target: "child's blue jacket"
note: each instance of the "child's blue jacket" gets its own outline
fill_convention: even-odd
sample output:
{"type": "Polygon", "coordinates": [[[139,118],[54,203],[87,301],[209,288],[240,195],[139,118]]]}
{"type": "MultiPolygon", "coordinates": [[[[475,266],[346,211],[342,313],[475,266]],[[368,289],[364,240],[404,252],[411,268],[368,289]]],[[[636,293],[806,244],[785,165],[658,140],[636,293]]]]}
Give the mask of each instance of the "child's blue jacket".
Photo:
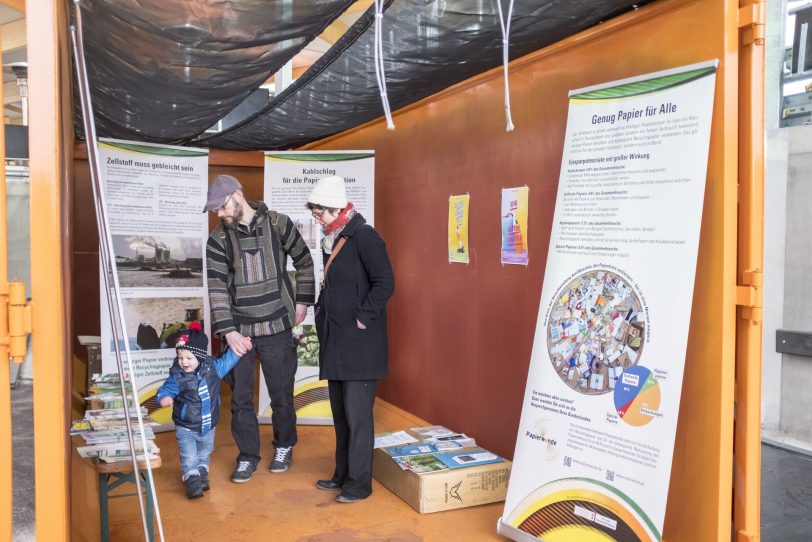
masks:
{"type": "Polygon", "coordinates": [[[166,396],[174,399],[172,420],[176,425],[205,434],[215,427],[219,420],[220,406],[219,388],[221,379],[242,359],[229,349],[224,355],[216,359],[210,356],[203,360],[194,372],[186,373],[179,367],[177,357],[170,370],[169,376],[156,393],[157,403],[166,396]]]}

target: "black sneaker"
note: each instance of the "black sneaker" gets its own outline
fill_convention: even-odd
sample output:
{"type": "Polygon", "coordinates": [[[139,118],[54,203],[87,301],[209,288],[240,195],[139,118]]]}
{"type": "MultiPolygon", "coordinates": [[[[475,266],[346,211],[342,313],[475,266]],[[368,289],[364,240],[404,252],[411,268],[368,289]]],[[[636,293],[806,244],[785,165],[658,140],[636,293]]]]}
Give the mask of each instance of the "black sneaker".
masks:
{"type": "Polygon", "coordinates": [[[238,460],[237,465],[231,476],[232,483],[244,483],[250,480],[250,479],[256,470],[256,463],[249,460],[238,460]]]}
{"type": "Polygon", "coordinates": [[[201,487],[202,491],[209,491],[210,489],[209,479],[207,470],[203,468],[199,468],[201,487]]]}
{"type": "Polygon", "coordinates": [[[197,475],[193,475],[185,480],[187,497],[190,499],[194,499],[199,498],[203,496],[203,492],[201,484],[201,477],[197,475]]]}
{"type": "Polygon", "coordinates": [[[269,466],[269,471],[276,473],[285,472],[290,468],[293,452],[291,447],[281,447],[275,449],[274,458],[269,466]]]}

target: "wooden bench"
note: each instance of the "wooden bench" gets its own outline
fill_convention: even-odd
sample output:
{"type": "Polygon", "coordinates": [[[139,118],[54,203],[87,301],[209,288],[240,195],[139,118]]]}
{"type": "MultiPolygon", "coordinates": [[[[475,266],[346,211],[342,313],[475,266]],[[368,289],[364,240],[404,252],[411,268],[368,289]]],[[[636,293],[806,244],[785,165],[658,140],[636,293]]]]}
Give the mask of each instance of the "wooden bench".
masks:
{"type": "MultiPolygon", "coordinates": [[[[74,460],[80,465],[94,469],[88,472],[81,468],[89,476],[92,472],[95,476],[99,497],[98,501],[99,509],[101,542],[109,542],[109,501],[112,499],[137,496],[135,488],[140,488],[145,496],[146,514],[149,542],[154,542],[154,521],[152,492],[150,483],[146,471],[146,461],[138,462],[140,483],[136,483],[136,478],[131,461],[110,463],[101,461],[96,458],[81,458],[76,450],[78,446],[83,446],[84,442],[80,436],[72,437],[74,452],[74,460]],[[125,493],[110,494],[125,484],[132,484],[132,491],[125,493]]],[[[161,457],[150,460],[150,465],[153,470],[161,466],[161,457]]],[[[80,476],[77,470],[72,476],[80,476]]],[[[87,492],[90,479],[85,487],[87,492]]],[[[90,537],[90,532],[85,535],[90,537]]]]}
{"type": "MultiPolygon", "coordinates": [[[[149,542],[154,542],[153,502],[151,486],[146,470],[146,462],[142,461],[138,463],[140,484],[136,483],[136,477],[131,461],[125,462],[109,463],[93,458],[92,464],[98,475],[100,517],[102,542],[109,542],[109,524],[108,505],[110,499],[126,497],[137,496],[136,492],[112,495],[110,493],[117,488],[125,484],[130,483],[136,486],[135,492],[142,488],[145,496],[146,519],[149,538],[149,542]]],[[[161,466],[161,459],[158,457],[150,461],[151,468],[155,469],[161,466]]]]}

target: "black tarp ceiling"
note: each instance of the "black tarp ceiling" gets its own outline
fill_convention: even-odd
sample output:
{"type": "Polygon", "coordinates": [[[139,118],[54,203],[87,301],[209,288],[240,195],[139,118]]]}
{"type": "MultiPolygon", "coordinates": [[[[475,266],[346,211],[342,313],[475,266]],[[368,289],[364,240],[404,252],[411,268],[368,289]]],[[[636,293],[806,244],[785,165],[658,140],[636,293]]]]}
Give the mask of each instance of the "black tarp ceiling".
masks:
{"type": "MultiPolygon", "coordinates": [[[[293,13],[302,15],[286,25],[275,18],[283,2],[236,1],[219,3],[198,1],[173,4],[171,9],[150,0],[136,1],[93,0],[90,4],[116,13],[113,26],[99,17],[86,24],[85,36],[104,25],[109,36],[86,48],[99,136],[244,150],[293,148],[360,125],[383,115],[373,62],[374,8],[370,8],[328,52],[287,89],[259,111],[218,135],[199,135],[227,113],[284,63],[296,47],[282,48],[277,41],[282,36],[301,36],[300,49],[316,28],[325,27],[349,2],[287,0],[293,13]],[[145,22],[142,10],[146,10],[161,21],[145,22]],[[321,6],[321,15],[309,14],[305,6],[321,6]],[[259,22],[260,4],[269,8],[259,22]],[[186,27],[184,16],[198,21],[186,27]],[[195,17],[181,11],[204,13],[195,17]],[[118,75],[123,71],[129,76],[123,81],[118,75]]],[[[383,20],[383,53],[389,101],[394,111],[498,65],[502,62],[502,37],[496,0],[389,0],[383,20]]],[[[515,59],[645,3],[626,0],[515,0],[510,35],[510,59],[515,59]]],[[[507,13],[508,0],[502,0],[503,11],[507,13]]]]}
{"type": "MultiPolygon", "coordinates": [[[[370,10],[315,64],[289,88],[256,114],[219,134],[201,139],[198,143],[216,148],[237,149],[280,149],[293,148],[346,130],[382,116],[383,111],[377,86],[373,60],[374,12],[370,10]]],[[[388,97],[393,112],[459,82],[500,65],[502,61],[502,34],[496,0],[391,0],[383,17],[383,53],[388,97]]],[[[626,0],[515,0],[511,22],[509,49],[511,60],[520,57],[640,5],[626,0]]],[[[508,0],[502,0],[503,14],[507,13],[508,0]]]]}
{"type": "MultiPolygon", "coordinates": [[[[98,136],[164,143],[181,142],[192,138],[212,126],[246,98],[344,11],[355,0],[191,0],[177,1],[155,0],[81,0],[84,47],[98,136]]],[[[77,101],[76,127],[79,134],[83,133],[80,108],[77,101]]]]}

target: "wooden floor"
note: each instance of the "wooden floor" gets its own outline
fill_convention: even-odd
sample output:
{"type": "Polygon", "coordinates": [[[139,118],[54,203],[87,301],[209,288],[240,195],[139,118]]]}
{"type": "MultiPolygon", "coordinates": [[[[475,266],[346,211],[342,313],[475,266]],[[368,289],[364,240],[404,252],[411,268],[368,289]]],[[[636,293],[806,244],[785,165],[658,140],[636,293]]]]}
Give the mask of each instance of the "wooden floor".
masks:
{"type": "MultiPolygon", "coordinates": [[[[164,465],[154,471],[165,541],[268,541],[349,542],[372,541],[403,542],[436,541],[505,541],[494,531],[503,509],[503,503],[424,515],[418,513],[375,480],[371,498],[354,504],[340,504],[335,501],[335,493],[315,489],[315,480],[331,476],[333,467],[334,434],[332,426],[299,426],[299,442],[295,449],[292,467],[287,473],[275,474],[266,469],[272,450],[272,426],[261,425],[263,458],[256,474],[246,484],[235,484],[229,481],[237,451],[230,433],[230,412],[225,408],[218,426],[211,468],[211,490],[199,499],[188,501],[181,481],[177,447],[173,432],[158,434],[157,439],[164,465]]],[[[95,472],[74,454],[72,469],[72,528],[74,541],[99,541],[98,505],[95,472]]],[[[144,540],[138,505],[134,496],[110,501],[110,540],[117,542],[144,540]]],[[[384,402],[376,403],[376,432],[428,424],[384,402]]]]}

